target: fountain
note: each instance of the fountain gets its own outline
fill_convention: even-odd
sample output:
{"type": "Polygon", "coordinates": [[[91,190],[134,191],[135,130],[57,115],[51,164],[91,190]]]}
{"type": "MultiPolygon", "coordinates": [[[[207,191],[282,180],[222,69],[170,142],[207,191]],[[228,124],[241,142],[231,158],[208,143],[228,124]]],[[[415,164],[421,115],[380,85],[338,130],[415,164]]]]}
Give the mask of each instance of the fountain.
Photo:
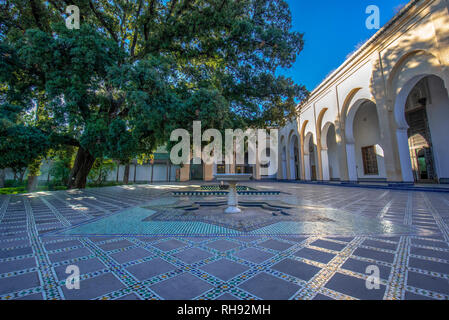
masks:
{"type": "Polygon", "coordinates": [[[237,186],[239,182],[245,181],[249,181],[253,174],[217,174],[213,176],[218,180],[216,181],[225,182],[229,184],[228,207],[225,211],[225,213],[229,214],[239,213],[243,212],[238,207],[238,199],[237,186]]]}

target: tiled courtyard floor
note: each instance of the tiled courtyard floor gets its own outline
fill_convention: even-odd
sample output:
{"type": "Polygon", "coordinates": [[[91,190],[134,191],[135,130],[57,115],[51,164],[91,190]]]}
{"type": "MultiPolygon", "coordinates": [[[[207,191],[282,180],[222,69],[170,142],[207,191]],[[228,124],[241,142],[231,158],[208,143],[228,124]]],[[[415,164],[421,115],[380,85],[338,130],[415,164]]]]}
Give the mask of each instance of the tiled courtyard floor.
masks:
{"type": "Polygon", "coordinates": [[[63,191],[13,196],[0,196],[0,299],[294,299],[449,299],[449,193],[428,193],[281,183],[254,183],[250,185],[260,190],[281,190],[283,194],[279,198],[296,207],[299,214],[295,221],[281,221],[247,233],[199,222],[155,221],[142,221],[144,211],[134,208],[150,203],[163,207],[165,203],[175,202],[170,192],[190,187],[182,184],[106,188],[67,192],[63,191]],[[80,290],[66,289],[66,268],[71,265],[79,266],[81,274],[80,290]],[[379,266],[380,273],[380,289],[368,290],[366,286],[366,268],[371,265],[379,266]],[[310,219],[316,215],[333,219],[310,222],[301,220],[302,211],[310,219]]]}

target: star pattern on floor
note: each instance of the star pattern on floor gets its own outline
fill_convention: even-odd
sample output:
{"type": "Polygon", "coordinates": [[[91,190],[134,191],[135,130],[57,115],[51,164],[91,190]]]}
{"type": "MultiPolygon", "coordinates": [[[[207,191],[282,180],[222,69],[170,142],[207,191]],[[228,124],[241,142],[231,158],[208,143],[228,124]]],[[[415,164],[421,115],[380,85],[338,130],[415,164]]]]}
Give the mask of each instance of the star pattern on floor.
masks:
{"type": "Polygon", "coordinates": [[[293,234],[289,235],[213,236],[129,236],[125,235],[105,236],[79,236],[55,234],[77,225],[111,216],[121,211],[169,196],[174,187],[152,186],[116,187],[78,191],[63,191],[0,197],[0,299],[205,299],[242,299],[246,300],[275,299],[434,299],[449,300],[449,195],[445,193],[432,193],[292,184],[266,183],[270,187],[296,195],[301,201],[363,215],[378,217],[387,223],[399,223],[429,231],[429,236],[415,235],[385,236],[381,235],[332,236],[293,234]],[[81,274],[80,290],[68,290],[65,284],[67,276],[66,268],[71,265],[79,266],[81,274]],[[365,285],[368,275],[365,270],[373,264],[380,269],[380,290],[368,290],[365,285]]]}

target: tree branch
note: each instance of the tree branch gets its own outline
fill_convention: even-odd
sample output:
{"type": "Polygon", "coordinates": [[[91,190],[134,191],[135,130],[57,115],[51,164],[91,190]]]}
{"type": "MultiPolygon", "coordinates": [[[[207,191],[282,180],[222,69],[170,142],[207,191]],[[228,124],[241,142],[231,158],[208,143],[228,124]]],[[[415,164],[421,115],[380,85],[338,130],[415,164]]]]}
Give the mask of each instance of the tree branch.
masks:
{"type": "Polygon", "coordinates": [[[135,48],[137,40],[138,32],[138,20],[140,16],[141,11],[143,2],[143,0],[140,0],[139,2],[139,6],[137,11],[136,20],[136,25],[132,42],[131,49],[130,48],[131,57],[134,57],[135,52],[135,48]]]}
{"type": "Polygon", "coordinates": [[[154,10],[155,0],[152,0],[149,6],[149,11],[147,14],[146,20],[144,24],[144,37],[146,43],[149,39],[149,32],[148,25],[152,16],[153,16],[154,12],[154,10]]]}
{"type": "Polygon", "coordinates": [[[56,4],[54,0],[49,0],[49,3],[57,10],[62,14],[66,14],[65,13],[64,9],[60,7],[56,4]]]}
{"type": "Polygon", "coordinates": [[[118,43],[119,41],[117,36],[106,22],[100,12],[98,12],[92,2],[92,0],[89,0],[89,5],[94,14],[100,22],[104,28],[108,31],[112,38],[118,43]]]}
{"type": "Polygon", "coordinates": [[[221,5],[219,9],[218,10],[219,12],[222,11],[223,8],[227,1],[228,0],[223,0],[221,5]]]}
{"type": "Polygon", "coordinates": [[[43,31],[45,31],[45,29],[40,19],[40,11],[38,6],[35,0],[30,0],[31,11],[35,21],[39,29],[40,29],[43,31]]]}
{"type": "Polygon", "coordinates": [[[172,0],[169,12],[168,13],[166,19],[166,23],[171,16],[173,12],[175,6],[177,2],[177,0],[172,0]]]}

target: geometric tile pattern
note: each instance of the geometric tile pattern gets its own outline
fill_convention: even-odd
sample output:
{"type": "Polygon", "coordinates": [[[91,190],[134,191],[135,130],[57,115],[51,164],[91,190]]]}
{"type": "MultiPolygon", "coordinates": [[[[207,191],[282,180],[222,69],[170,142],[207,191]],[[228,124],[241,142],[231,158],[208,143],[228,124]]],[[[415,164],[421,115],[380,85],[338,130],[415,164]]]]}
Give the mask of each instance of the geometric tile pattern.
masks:
{"type": "MultiPolygon", "coordinates": [[[[431,235],[435,232],[421,226],[408,225],[400,221],[390,221],[382,217],[363,215],[358,212],[350,212],[326,206],[311,206],[307,204],[288,206],[280,200],[265,202],[253,197],[253,201],[240,201],[241,213],[229,215],[224,213],[226,202],[214,197],[205,202],[183,201],[173,204],[173,197],[151,200],[145,205],[126,209],[111,215],[87,221],[71,228],[67,228],[60,232],[67,235],[93,236],[98,235],[110,235],[141,236],[147,235],[160,236],[208,236],[295,235],[299,234],[306,235],[383,235],[387,236],[400,235],[431,235]]],[[[284,201],[291,201],[297,198],[290,196],[283,196],[284,201]]]]}
{"type": "Polygon", "coordinates": [[[421,234],[382,235],[310,234],[305,233],[270,235],[264,234],[217,236],[96,235],[90,236],[62,234],[65,229],[87,222],[91,222],[159,199],[170,197],[171,191],[187,187],[182,184],[109,188],[50,192],[28,195],[0,196],[0,300],[25,299],[241,299],[249,300],[270,299],[412,299],[449,299],[449,194],[293,184],[258,183],[268,188],[280,190],[293,196],[292,204],[323,206],[367,217],[380,217],[385,224],[400,224],[427,231],[421,234]],[[65,267],[78,264],[81,274],[80,290],[68,290],[65,285],[65,267]],[[366,290],[365,282],[368,277],[365,271],[368,265],[378,265],[381,281],[379,290],[366,290]]]}
{"type": "MultiPolygon", "coordinates": [[[[175,191],[174,193],[173,191],[173,196],[182,197],[180,196],[199,197],[222,196],[227,196],[229,192],[223,191],[175,191]]],[[[241,196],[267,196],[280,195],[280,191],[237,191],[237,194],[241,196]]]]}

